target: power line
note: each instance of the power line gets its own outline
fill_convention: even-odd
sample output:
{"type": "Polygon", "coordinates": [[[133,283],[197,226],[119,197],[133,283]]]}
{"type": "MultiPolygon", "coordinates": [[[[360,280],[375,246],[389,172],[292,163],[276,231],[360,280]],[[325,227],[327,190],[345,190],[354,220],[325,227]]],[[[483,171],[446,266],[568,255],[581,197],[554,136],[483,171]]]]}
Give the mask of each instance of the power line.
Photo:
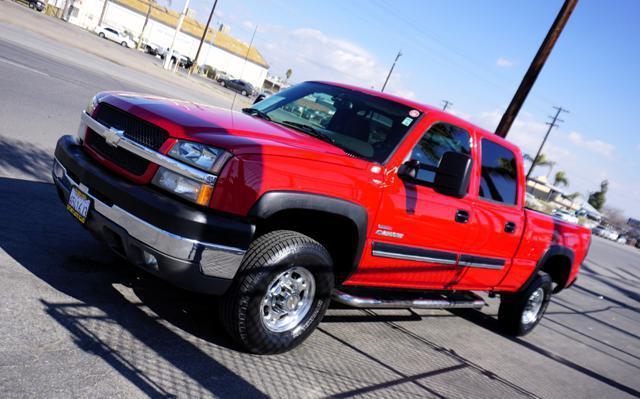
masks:
{"type": "Polygon", "coordinates": [[[530,167],[526,177],[527,182],[536,164],[544,146],[552,129],[558,126],[557,122],[564,123],[564,120],[559,119],[559,115],[563,112],[565,113],[569,113],[569,111],[561,107],[552,107],[557,110],[556,114],[553,117],[549,116],[549,118],[552,118],[551,122],[546,123],[549,127],[534,158],[533,159],[530,167]]]}
{"type": "Polygon", "coordinates": [[[440,102],[444,104],[442,111],[446,111],[447,108],[451,105],[453,105],[453,103],[447,100],[443,100],[440,102]]]}

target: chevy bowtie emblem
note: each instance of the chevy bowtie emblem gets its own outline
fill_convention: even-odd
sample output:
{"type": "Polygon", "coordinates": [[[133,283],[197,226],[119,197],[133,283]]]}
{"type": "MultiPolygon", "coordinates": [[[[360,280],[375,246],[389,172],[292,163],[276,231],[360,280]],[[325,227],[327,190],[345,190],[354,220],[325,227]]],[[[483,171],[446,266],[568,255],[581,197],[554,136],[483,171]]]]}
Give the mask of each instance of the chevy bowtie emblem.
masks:
{"type": "Polygon", "coordinates": [[[106,133],[104,137],[107,144],[113,147],[117,147],[119,142],[123,136],[124,135],[124,131],[116,129],[112,127],[106,132],[106,133]]]}

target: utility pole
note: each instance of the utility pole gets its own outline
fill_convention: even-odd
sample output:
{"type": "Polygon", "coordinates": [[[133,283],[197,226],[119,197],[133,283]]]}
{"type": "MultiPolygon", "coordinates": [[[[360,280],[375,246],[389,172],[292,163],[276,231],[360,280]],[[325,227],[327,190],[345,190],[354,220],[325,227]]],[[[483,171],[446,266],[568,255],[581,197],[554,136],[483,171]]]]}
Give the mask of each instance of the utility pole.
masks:
{"type": "Polygon", "coordinates": [[[553,117],[549,116],[549,118],[552,118],[552,121],[546,123],[549,127],[539,148],[534,158],[533,157],[532,163],[527,174],[525,184],[529,178],[533,170],[545,144],[550,133],[553,128],[558,126],[556,122],[564,123],[564,120],[559,119],[559,115],[563,112],[568,113],[569,111],[560,107],[552,107],[557,110],[556,114],[553,117]]]}
{"type": "MultiPolygon", "coordinates": [[[[163,68],[166,69],[170,69],[171,59],[173,55],[174,51],[174,47],[176,40],[181,28],[189,6],[190,0],[186,0],[182,13],[180,15],[172,41],[171,45],[167,54],[165,54],[165,58],[163,68]]],[[[179,60],[176,60],[176,63],[179,63],[179,60]]]]}
{"type": "Polygon", "coordinates": [[[443,109],[443,111],[447,111],[445,110],[451,105],[453,105],[453,103],[447,100],[443,100],[440,102],[444,104],[443,109]]]}
{"type": "Polygon", "coordinates": [[[496,129],[495,134],[501,137],[506,137],[511,127],[539,74],[568,20],[578,1],[579,0],[566,0],[553,23],[521,82],[513,98],[496,129]]]}
{"type": "Polygon", "coordinates": [[[102,25],[106,11],[108,3],[109,0],[104,0],[103,6],[102,8],[100,17],[98,22],[98,26],[102,25]]]}
{"type": "Polygon", "coordinates": [[[189,75],[191,75],[195,68],[197,68],[198,64],[198,60],[201,50],[202,47],[206,37],[207,32],[209,28],[218,0],[215,0],[210,13],[205,27],[198,47],[193,63],[189,70],[189,75]]]}
{"type": "Polygon", "coordinates": [[[391,75],[398,60],[402,55],[401,51],[399,51],[391,67],[384,83],[381,89],[381,92],[385,92],[384,91],[391,75]]]}
{"type": "Polygon", "coordinates": [[[141,32],[139,36],[138,41],[136,48],[136,49],[140,49],[142,42],[143,36],[149,20],[151,11],[152,9],[152,2],[149,0],[148,5],[148,9],[146,14],[145,19],[141,32]]]}

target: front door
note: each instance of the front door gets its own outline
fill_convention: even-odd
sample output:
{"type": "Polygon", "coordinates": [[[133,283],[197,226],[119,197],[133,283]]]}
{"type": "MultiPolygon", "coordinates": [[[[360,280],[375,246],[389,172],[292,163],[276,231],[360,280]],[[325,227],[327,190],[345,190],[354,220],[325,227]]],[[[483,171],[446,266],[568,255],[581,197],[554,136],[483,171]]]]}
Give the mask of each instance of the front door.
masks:
{"type": "Polygon", "coordinates": [[[467,222],[472,216],[472,201],[466,197],[460,199],[437,193],[432,187],[435,176],[434,170],[438,165],[444,153],[452,151],[471,155],[471,136],[468,131],[448,123],[433,122],[406,159],[418,161],[421,167],[416,176],[418,183],[409,183],[396,176],[392,176],[384,194],[374,227],[374,231],[359,270],[352,278],[352,282],[367,285],[388,285],[407,288],[436,289],[446,288],[458,276],[457,259],[467,237],[467,222]]]}

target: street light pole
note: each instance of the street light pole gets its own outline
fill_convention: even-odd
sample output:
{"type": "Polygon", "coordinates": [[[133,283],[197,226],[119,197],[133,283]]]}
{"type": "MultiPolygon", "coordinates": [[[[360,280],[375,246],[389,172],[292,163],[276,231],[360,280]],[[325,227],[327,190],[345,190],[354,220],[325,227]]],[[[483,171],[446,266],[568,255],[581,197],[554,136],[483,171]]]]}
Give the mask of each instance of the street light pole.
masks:
{"type": "Polygon", "coordinates": [[[384,91],[391,75],[398,60],[402,55],[401,51],[399,51],[391,67],[384,83],[381,89],[381,92],[385,92],[384,91]]]}
{"type": "MultiPolygon", "coordinates": [[[[180,15],[172,41],[171,45],[167,54],[165,54],[165,58],[163,68],[166,69],[170,69],[171,58],[173,57],[174,50],[174,46],[183,23],[189,6],[190,0],[186,0],[182,13],[180,15]]],[[[176,62],[180,62],[177,59],[176,62]]]]}
{"type": "Polygon", "coordinates": [[[189,70],[189,75],[192,75],[191,74],[196,67],[197,69],[199,54],[200,56],[201,49],[205,40],[207,32],[209,28],[218,0],[215,0],[210,13],[205,27],[198,47],[195,57],[194,61],[189,70]]]}

